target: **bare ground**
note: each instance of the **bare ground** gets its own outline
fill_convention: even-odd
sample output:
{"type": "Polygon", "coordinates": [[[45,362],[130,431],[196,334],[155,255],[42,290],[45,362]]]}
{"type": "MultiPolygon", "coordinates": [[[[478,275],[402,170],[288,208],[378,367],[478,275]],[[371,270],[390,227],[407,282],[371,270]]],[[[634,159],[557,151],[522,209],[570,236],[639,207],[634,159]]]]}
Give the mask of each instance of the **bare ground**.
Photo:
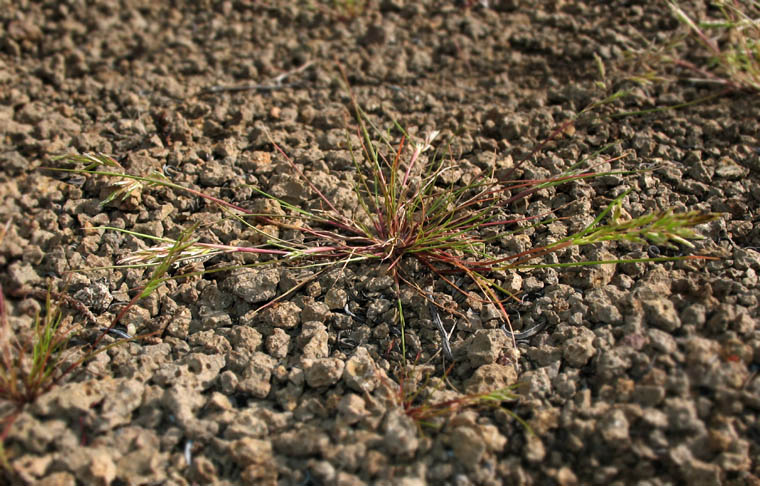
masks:
{"type": "MultiPolygon", "coordinates": [[[[705,228],[697,252],[722,256],[719,261],[616,265],[576,271],[542,270],[509,278],[526,303],[511,308],[518,331],[545,322],[548,327],[513,351],[491,311],[457,303],[477,324],[444,316],[445,325],[457,324],[451,382],[464,392],[520,380],[521,400],[503,405],[529,423],[534,435],[503,410],[469,410],[434,429],[420,430],[399,408],[391,392],[400,357],[393,290],[382,266],[352,266],[317,277],[273,310],[253,317],[255,308],[312,274],[284,268],[219,273],[171,282],[132,311],[122,323],[134,334],[162,330],[161,338],[112,348],[27,409],[12,426],[4,447],[18,475],[1,478],[12,484],[65,485],[183,485],[187,484],[386,485],[760,485],[760,331],[758,327],[760,102],[756,94],[735,93],[686,109],[611,119],[611,112],[675,105],[715,92],[712,86],[672,81],[634,90],[632,96],[579,121],[572,132],[551,141],[521,172],[526,179],[550,176],[610,142],[614,153],[630,152],[619,168],[654,170],[627,177],[605,177],[542,192],[510,209],[515,215],[533,215],[571,202],[559,215],[568,219],[498,244],[513,252],[576,229],[627,188],[635,189],[623,206],[632,217],[661,208],[719,211],[725,217],[705,228]]],[[[246,206],[259,198],[246,183],[304,205],[314,196],[274,151],[267,132],[327,195],[351,211],[352,164],[345,133],[356,125],[335,62],[342,64],[359,103],[383,128],[396,120],[416,137],[438,128],[451,142],[460,180],[471,180],[520,160],[562,123],[608,93],[599,88],[594,53],[612,67],[643,39],[666,40],[679,25],[658,2],[491,2],[489,8],[431,1],[373,0],[359,13],[293,2],[154,2],[125,0],[88,2],[13,2],[0,12],[0,224],[13,219],[0,248],[0,280],[8,293],[12,326],[19,331],[32,324],[40,293],[19,297],[26,290],[60,286],[70,270],[108,265],[145,244],[133,236],[86,229],[106,225],[172,238],[194,222],[201,222],[206,240],[229,243],[255,238],[204,201],[157,188],[101,210],[109,181],[56,178],[41,169],[61,153],[112,153],[130,172],[142,174],[158,168],[174,181],[246,206]]],[[[148,273],[136,269],[78,273],[68,279],[67,292],[93,312],[97,325],[73,309],[69,318],[93,329],[106,325],[148,273]]],[[[441,377],[440,341],[423,298],[404,295],[408,356],[441,377]]],[[[558,261],[658,254],[666,249],[611,245],[557,255],[558,261]]],[[[438,283],[435,296],[454,304],[450,289],[438,283]]]]}

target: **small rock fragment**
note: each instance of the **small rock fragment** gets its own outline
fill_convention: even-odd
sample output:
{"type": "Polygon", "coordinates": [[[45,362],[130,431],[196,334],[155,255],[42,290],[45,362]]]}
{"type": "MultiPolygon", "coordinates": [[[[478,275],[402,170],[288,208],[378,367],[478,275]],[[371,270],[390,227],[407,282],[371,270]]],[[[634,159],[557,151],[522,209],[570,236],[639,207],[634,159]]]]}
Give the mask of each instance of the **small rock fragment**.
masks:
{"type": "Polygon", "coordinates": [[[332,483],[336,474],[334,466],[328,461],[311,459],[308,464],[308,467],[311,474],[316,480],[323,484],[332,483]]]}
{"type": "Polygon", "coordinates": [[[342,397],[338,405],[338,411],[343,422],[350,425],[356,423],[368,414],[368,413],[365,407],[365,401],[359,396],[353,393],[348,393],[342,397]]]}
{"type": "Polygon", "coordinates": [[[577,477],[573,471],[568,466],[563,466],[557,471],[557,475],[556,479],[559,486],[576,486],[578,483],[579,485],[577,477]]]}
{"type": "Polygon", "coordinates": [[[599,430],[602,437],[608,444],[615,446],[623,446],[629,441],[629,423],[623,411],[619,409],[612,409],[601,419],[599,426],[599,430]]]}
{"type": "Polygon", "coordinates": [[[200,315],[201,326],[200,327],[201,330],[207,330],[230,327],[232,323],[232,320],[228,312],[221,310],[210,310],[200,315]]]}
{"type": "Polygon", "coordinates": [[[745,176],[749,173],[748,169],[736,163],[730,157],[722,157],[718,162],[715,172],[716,176],[730,180],[737,180],[745,176]]]}
{"type": "Polygon", "coordinates": [[[70,473],[66,472],[56,472],[36,482],[36,486],[75,486],[76,482],[75,478],[70,473]]]}
{"type": "Polygon", "coordinates": [[[535,463],[540,463],[546,457],[546,449],[541,438],[532,434],[526,434],[526,443],[523,452],[523,456],[528,462],[535,463]]]}
{"type": "Polygon", "coordinates": [[[353,356],[346,362],[343,374],[343,380],[350,389],[359,392],[371,392],[376,388],[379,383],[379,377],[378,377],[374,361],[365,347],[360,346],[355,349],[353,356]]]}
{"type": "Polygon", "coordinates": [[[100,381],[89,381],[78,383],[70,383],[54,388],[49,392],[43,395],[35,402],[34,407],[35,412],[41,415],[67,415],[71,417],[77,417],[87,414],[92,406],[100,401],[107,395],[113,392],[117,383],[107,380],[100,381]]]}
{"type": "Polygon", "coordinates": [[[298,345],[302,351],[302,357],[307,358],[325,358],[329,356],[329,336],[325,325],[316,321],[308,321],[303,323],[301,333],[297,340],[298,345]]]}
{"type": "Polygon", "coordinates": [[[248,326],[240,325],[232,328],[227,335],[229,342],[237,349],[242,349],[251,352],[257,351],[261,345],[263,340],[262,335],[255,329],[248,326]]]}
{"type": "Polygon", "coordinates": [[[168,463],[168,454],[149,447],[140,447],[121,457],[117,460],[118,478],[134,484],[147,484],[159,482],[165,478],[165,473],[168,463]]]}
{"type": "Polygon", "coordinates": [[[32,265],[26,262],[13,262],[7,269],[7,276],[10,282],[12,288],[18,288],[32,285],[39,282],[41,279],[32,265]]]}
{"type": "Polygon", "coordinates": [[[477,368],[482,365],[496,362],[503,350],[512,345],[511,341],[501,329],[480,329],[463,344],[471,366],[477,368]]]}
{"type": "Polygon", "coordinates": [[[290,336],[283,330],[279,328],[275,328],[273,332],[266,340],[266,348],[269,355],[275,358],[281,359],[287,356],[289,344],[290,344],[290,336]]]}
{"type": "Polygon", "coordinates": [[[195,379],[197,384],[202,390],[206,390],[213,385],[220,371],[225,365],[225,359],[223,355],[219,354],[211,355],[203,353],[189,353],[183,360],[187,365],[187,369],[195,379]]]}
{"type": "Polygon", "coordinates": [[[344,371],[345,364],[342,360],[335,358],[329,358],[311,359],[307,358],[302,361],[306,382],[309,386],[314,388],[334,385],[339,381],[344,371]]]}
{"type": "Polygon", "coordinates": [[[695,458],[692,453],[686,445],[682,444],[672,449],[669,453],[671,461],[679,468],[684,482],[692,486],[718,486],[722,484],[720,467],[718,465],[707,463],[695,458]]]}
{"type": "Polygon", "coordinates": [[[301,322],[314,321],[323,323],[330,314],[330,309],[326,303],[320,302],[311,302],[306,304],[301,312],[301,322]]]}
{"type": "Polygon", "coordinates": [[[517,373],[513,366],[506,366],[494,363],[483,365],[478,368],[472,376],[465,383],[465,388],[466,392],[472,394],[485,393],[509,387],[517,381],[517,373]]]}
{"type": "Polygon", "coordinates": [[[88,485],[101,486],[108,486],[113,482],[116,477],[117,471],[116,466],[111,456],[106,449],[101,448],[81,447],[66,452],[60,459],[67,469],[75,475],[79,480],[88,485]]]}
{"type": "Polygon", "coordinates": [[[278,472],[273,456],[272,445],[270,441],[245,437],[231,444],[229,452],[233,459],[244,470],[241,474],[241,480],[247,485],[275,486],[277,484],[278,472]]]}
{"type": "Polygon", "coordinates": [[[137,380],[129,379],[118,379],[118,384],[113,393],[107,394],[103,402],[101,410],[96,419],[95,429],[100,432],[112,429],[121,425],[128,424],[132,418],[132,414],[141,404],[143,399],[145,384],[137,380]]]}
{"type": "Polygon", "coordinates": [[[190,478],[194,481],[200,484],[212,484],[217,480],[218,472],[212,461],[204,456],[198,455],[200,456],[194,456],[190,468],[190,478]]]}
{"type": "Polygon", "coordinates": [[[230,291],[247,302],[253,304],[267,301],[276,296],[277,288],[280,278],[280,273],[274,268],[252,270],[242,269],[234,273],[223,281],[222,287],[230,291]]]}
{"type": "Polygon", "coordinates": [[[105,311],[113,301],[114,299],[110,292],[107,284],[101,281],[96,281],[74,293],[73,298],[81,302],[95,313],[99,314],[105,311]]]}
{"type": "Polygon", "coordinates": [[[343,310],[346,305],[347,301],[347,293],[342,289],[337,289],[333,288],[328,291],[325,295],[324,302],[327,306],[329,310],[333,311],[338,310],[343,310]]]}
{"type": "Polygon", "coordinates": [[[672,332],[681,327],[681,321],[672,301],[665,298],[659,298],[642,301],[642,306],[648,323],[668,332],[672,332]]]}
{"type": "Polygon", "coordinates": [[[272,443],[267,440],[257,439],[249,437],[244,437],[232,443],[229,451],[232,458],[237,464],[244,467],[253,464],[263,464],[272,460],[273,452],[272,443]]]}
{"type": "Polygon", "coordinates": [[[260,316],[262,322],[268,325],[275,327],[287,329],[295,328],[300,322],[301,309],[294,302],[283,302],[278,305],[268,308],[260,316]]]}
{"type": "Polygon", "coordinates": [[[232,440],[248,437],[257,438],[265,438],[269,432],[267,425],[261,417],[257,413],[257,409],[245,409],[238,413],[225,429],[224,436],[225,439],[232,440]]]}
{"type": "Polygon", "coordinates": [[[237,385],[237,390],[240,392],[248,393],[257,398],[264,398],[268,395],[271,388],[271,375],[276,363],[273,358],[261,352],[255,352],[251,357],[244,369],[237,385]]]}
{"type": "Polygon", "coordinates": [[[393,456],[406,457],[412,457],[420,444],[417,435],[417,428],[413,420],[400,410],[396,409],[388,412],[386,416],[383,429],[385,434],[383,442],[387,451],[393,456]]]}
{"type": "Polygon", "coordinates": [[[26,454],[12,461],[12,469],[22,481],[29,484],[36,483],[39,478],[44,475],[53,459],[52,455],[47,455],[42,457],[31,454],[26,454]]]}
{"type": "Polygon", "coordinates": [[[586,333],[571,338],[564,343],[563,356],[569,365],[577,368],[581,368],[586,365],[596,352],[596,350],[593,344],[594,336],[586,333]]]}
{"type": "Polygon", "coordinates": [[[326,453],[330,447],[330,439],[324,431],[314,426],[306,426],[296,430],[288,430],[279,434],[273,439],[275,448],[279,453],[290,456],[299,457],[311,457],[320,456],[326,453]]]}
{"type": "Polygon", "coordinates": [[[693,401],[677,397],[665,399],[665,406],[664,411],[668,418],[668,425],[670,430],[681,432],[695,432],[704,430],[705,426],[698,416],[695,404],[693,401]]]}
{"type": "Polygon", "coordinates": [[[451,443],[454,454],[459,461],[467,468],[471,470],[477,469],[486,452],[486,446],[481,436],[472,428],[468,426],[459,426],[453,432],[451,438],[451,443]]]}

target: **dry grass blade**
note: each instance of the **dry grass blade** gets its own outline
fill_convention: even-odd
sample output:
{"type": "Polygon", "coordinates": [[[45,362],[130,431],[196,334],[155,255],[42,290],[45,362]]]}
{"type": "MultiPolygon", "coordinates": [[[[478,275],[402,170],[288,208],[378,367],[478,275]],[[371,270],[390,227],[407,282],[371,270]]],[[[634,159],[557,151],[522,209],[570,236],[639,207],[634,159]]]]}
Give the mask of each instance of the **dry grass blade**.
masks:
{"type": "Polygon", "coordinates": [[[418,366],[406,366],[400,369],[397,377],[398,385],[385,384],[392,390],[393,399],[414,422],[421,428],[439,429],[447,419],[454,416],[462,410],[476,408],[500,408],[514,418],[530,432],[532,432],[530,426],[512,411],[504,407],[505,403],[515,402],[520,398],[516,392],[519,384],[483,392],[468,393],[464,394],[460,393],[449,384],[448,376],[452,369],[453,365],[446,370],[441,378],[433,378],[430,372],[421,371],[418,366]],[[439,395],[443,396],[437,399],[439,395]]]}
{"type": "MultiPolygon", "coordinates": [[[[698,20],[696,14],[692,13],[680,2],[667,0],[666,4],[672,15],[686,28],[686,33],[660,44],[654,44],[644,38],[645,47],[630,53],[634,72],[628,72],[627,79],[643,85],[674,79],[700,84],[724,86],[720,95],[734,91],[760,92],[760,3],[755,0],[725,0],[710,2],[719,15],[698,20]],[[668,75],[667,66],[674,66],[691,74],[686,77],[668,75]]],[[[712,99],[717,95],[710,95],[700,99],[674,106],[655,108],[641,113],[680,108],[712,99]]]]}

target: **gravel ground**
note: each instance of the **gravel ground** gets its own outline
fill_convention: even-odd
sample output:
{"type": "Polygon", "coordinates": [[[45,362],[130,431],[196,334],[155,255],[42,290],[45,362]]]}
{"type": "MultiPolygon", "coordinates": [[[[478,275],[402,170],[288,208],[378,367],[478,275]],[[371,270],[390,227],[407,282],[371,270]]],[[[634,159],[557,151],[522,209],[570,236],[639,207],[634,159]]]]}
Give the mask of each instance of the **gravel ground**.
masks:
{"type": "MultiPolygon", "coordinates": [[[[542,270],[504,277],[526,303],[510,308],[516,329],[547,327],[514,350],[490,307],[454,301],[445,285],[435,285],[435,297],[469,314],[470,322],[442,314],[445,326],[458,325],[451,342],[456,362],[448,378],[464,393],[520,382],[521,400],[504,406],[530,424],[532,434],[503,409],[465,410],[436,430],[419,428],[398,406],[393,375],[400,361],[392,280],[382,266],[358,265],[325,272],[269,267],[222,272],[173,281],[131,310],[123,323],[136,334],[164,330],[159,338],[112,348],[25,410],[12,427],[4,445],[17,474],[2,484],[71,485],[588,485],[760,485],[760,329],[758,325],[760,98],[739,92],[691,108],[616,119],[588,117],[546,147],[521,172],[523,178],[547,177],[613,141],[617,152],[632,151],[620,164],[626,169],[657,168],[628,177],[608,176],[540,192],[509,210],[524,217],[569,203],[560,213],[564,220],[500,243],[502,251],[517,251],[578,229],[625,189],[633,188],[623,207],[633,217],[661,208],[723,212],[723,218],[703,227],[698,251],[721,259],[660,264],[629,263],[566,271],[542,270]],[[310,280],[277,306],[254,316],[256,308],[305,279],[310,280]]],[[[248,207],[264,203],[246,183],[298,204],[309,205],[314,195],[274,151],[268,133],[326,195],[351,212],[353,167],[344,129],[351,125],[350,102],[333,63],[341,62],[360,105],[381,124],[396,120],[415,136],[436,129],[450,135],[459,170],[454,180],[470,181],[518,161],[559,124],[604,95],[596,85],[595,54],[612,66],[642,39],[664,40],[680,26],[659,2],[582,2],[493,0],[489,6],[401,0],[368,1],[366,11],[355,16],[306,2],[247,1],[151,2],[142,0],[20,1],[0,8],[0,223],[13,219],[0,248],[0,274],[15,330],[29,326],[42,303],[28,290],[60,287],[69,270],[109,265],[146,244],[130,234],[84,231],[102,224],[172,238],[195,221],[204,224],[203,237],[220,243],[255,241],[256,236],[204,201],[155,188],[102,208],[109,181],[54,178],[43,170],[58,153],[111,153],[133,174],[162,170],[171,180],[248,207]]],[[[67,292],[92,312],[95,323],[73,309],[69,317],[92,329],[105,325],[149,273],[131,268],[69,275],[67,292]]],[[[420,356],[414,373],[441,377],[440,340],[424,299],[411,292],[403,294],[409,356],[420,356]]],[[[710,86],[675,81],[638,89],[616,109],[629,110],[682,103],[715,92],[710,86]]],[[[556,261],[656,255],[667,249],[611,244],[560,253],[556,261]]],[[[212,259],[195,267],[213,268],[228,260],[212,259]]],[[[446,387],[434,399],[456,396],[446,387]]],[[[689,7],[703,13],[703,1],[689,7]]]]}

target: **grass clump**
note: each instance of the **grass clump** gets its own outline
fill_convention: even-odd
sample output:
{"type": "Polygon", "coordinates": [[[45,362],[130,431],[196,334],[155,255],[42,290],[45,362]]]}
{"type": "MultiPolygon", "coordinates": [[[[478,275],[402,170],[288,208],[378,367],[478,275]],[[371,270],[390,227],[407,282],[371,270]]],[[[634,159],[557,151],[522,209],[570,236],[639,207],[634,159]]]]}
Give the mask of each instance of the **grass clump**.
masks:
{"type": "MultiPolygon", "coordinates": [[[[422,155],[431,150],[437,133],[433,132],[407,150],[407,135],[402,133],[400,142],[394,146],[384,138],[385,153],[370,137],[363,115],[360,129],[363,139],[361,150],[363,157],[354,157],[357,177],[354,190],[359,206],[358,214],[347,215],[336,207],[276,144],[276,149],[317,198],[319,209],[306,210],[257,189],[261,196],[275,202],[284,212],[257,213],[162,179],[86,168],[62,170],[98,176],[117,177],[188,192],[219,204],[243,224],[257,231],[256,223],[265,223],[297,231],[304,237],[296,242],[265,234],[266,242],[257,246],[239,246],[189,241],[175,255],[176,261],[195,260],[225,253],[252,253],[274,257],[265,264],[298,262],[314,266],[333,265],[337,266],[360,262],[383,264],[394,280],[397,293],[401,285],[409,285],[427,299],[423,286],[441,278],[462,294],[470,295],[450,276],[461,273],[480,290],[483,302],[498,306],[506,323],[505,299],[515,299],[492,278],[494,273],[530,268],[581,266],[584,262],[549,264],[531,263],[538,258],[570,246],[580,246],[607,241],[623,241],[661,245],[691,245],[687,240],[699,237],[693,228],[716,218],[716,214],[695,212],[676,214],[670,211],[658,211],[638,218],[622,220],[619,209],[628,191],[618,197],[587,227],[565,238],[511,255],[493,256],[494,244],[527,228],[558,221],[552,214],[515,218],[503,218],[505,207],[542,189],[582,179],[630,172],[613,170],[600,172],[581,167],[588,163],[583,160],[558,176],[537,180],[496,179],[493,174],[462,186],[442,182],[445,172],[455,169],[455,163],[439,153],[424,161],[422,155]],[[429,282],[420,282],[403,264],[414,259],[427,271],[429,282]],[[523,227],[511,229],[521,222],[523,227]]],[[[177,240],[108,228],[155,240],[161,244],[133,253],[118,263],[130,265],[158,265],[165,261],[169,249],[175,247],[177,240]]],[[[105,155],[67,156],[68,162],[103,161],[105,166],[114,160],[105,155]]],[[[701,257],[684,256],[641,261],[666,261],[701,257]]],[[[609,157],[604,163],[614,162],[621,157],[609,157]]],[[[590,263],[618,263],[622,260],[590,263]]]]}
{"type": "MultiPolygon", "coordinates": [[[[262,244],[249,246],[228,245],[188,239],[184,242],[110,228],[157,241],[158,245],[133,253],[117,263],[124,266],[164,265],[171,251],[174,263],[209,258],[219,254],[247,253],[261,256],[255,266],[283,264],[314,268],[337,267],[358,263],[381,265],[393,279],[398,308],[402,362],[406,363],[404,310],[401,304],[401,287],[409,287],[431,305],[465,318],[463,313],[437,305],[430,290],[436,281],[443,281],[464,296],[496,306],[503,322],[512,330],[506,306],[521,299],[502,286],[500,278],[505,272],[541,268],[561,268],[624,262],[658,262],[705,258],[689,256],[550,263],[535,262],[540,258],[566,248],[612,241],[672,246],[692,244],[688,241],[699,237],[694,228],[718,217],[713,213],[660,211],[625,220],[620,209],[628,191],[615,198],[591,223],[570,236],[512,254],[501,254],[499,242],[525,230],[560,220],[553,212],[523,217],[508,216],[508,206],[547,188],[599,176],[632,173],[625,170],[596,170],[597,164],[614,164],[626,155],[603,157],[605,148],[553,177],[525,180],[514,178],[527,158],[497,177],[495,170],[465,184],[448,176],[457,169],[457,163],[436,143],[439,133],[434,131],[415,141],[400,126],[384,131],[375,126],[354,101],[360,146],[351,148],[354,166],[353,193],[358,204],[355,211],[342,211],[274,141],[272,145],[314,197],[307,206],[289,203],[257,188],[253,189],[277,211],[256,212],[172,182],[163,177],[128,174],[114,168],[115,161],[107,155],[66,156],[60,160],[72,165],[60,171],[138,182],[201,197],[220,206],[225,213],[262,237],[262,244]],[[261,224],[281,228],[300,237],[288,240],[261,231],[261,224]],[[601,157],[602,163],[589,162],[601,157]]],[[[416,397],[400,397],[407,414],[421,420],[456,410],[512,397],[512,389],[504,389],[476,395],[468,395],[440,403],[420,403],[416,397]]],[[[244,266],[236,265],[197,272],[201,274],[244,266]]],[[[567,123],[554,131],[554,137],[563,132],[567,123]]],[[[282,295],[258,309],[273,305],[282,295]]],[[[447,343],[448,337],[444,329],[442,339],[447,343]]]]}
{"type": "MultiPolygon", "coordinates": [[[[10,403],[15,411],[33,401],[52,387],[57,381],[70,353],[66,353],[69,340],[79,328],[75,325],[63,324],[63,315],[60,309],[53,301],[49,291],[45,301],[43,313],[38,311],[29,336],[20,339],[9,323],[4,295],[0,286],[0,363],[0,402],[10,403]]],[[[4,417],[0,440],[6,438],[14,413],[4,417]]]]}
{"type": "Polygon", "coordinates": [[[42,312],[38,311],[33,321],[32,327],[26,335],[19,336],[18,331],[12,328],[8,318],[8,311],[2,286],[0,286],[0,468],[9,474],[13,472],[5,446],[5,441],[16,419],[26,406],[48,391],[73,369],[72,361],[76,359],[77,351],[68,347],[69,340],[80,330],[80,325],[64,323],[63,313],[48,291],[42,312]]]}

